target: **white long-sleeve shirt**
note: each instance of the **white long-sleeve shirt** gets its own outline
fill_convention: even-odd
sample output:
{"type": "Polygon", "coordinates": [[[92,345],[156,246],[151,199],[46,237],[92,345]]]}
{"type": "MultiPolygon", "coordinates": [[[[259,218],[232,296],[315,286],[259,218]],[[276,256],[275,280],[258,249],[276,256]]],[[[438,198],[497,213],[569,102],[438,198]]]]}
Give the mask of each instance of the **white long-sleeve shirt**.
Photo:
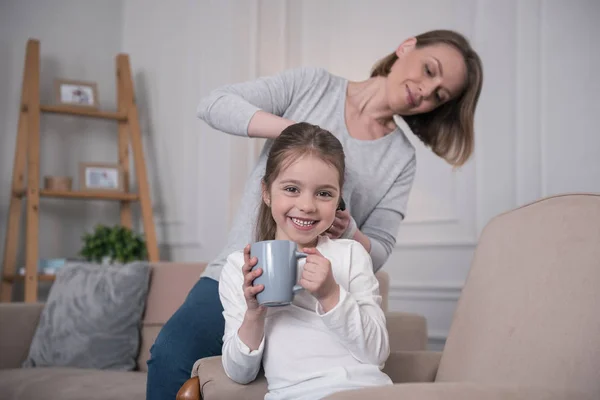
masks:
{"type": "MultiPolygon", "coordinates": [[[[381,299],[378,282],[374,274],[370,257],[361,244],[353,240],[341,239],[333,240],[320,236],[317,248],[331,263],[333,275],[340,288],[339,303],[325,314],[315,298],[306,291],[299,292],[290,306],[268,308],[265,323],[265,334],[258,349],[251,351],[239,338],[238,333],[247,308],[242,289],[243,281],[242,267],[244,262],[242,251],[235,252],[228,257],[220,278],[219,291],[224,310],[225,328],[222,360],[225,372],[234,381],[244,384],[255,380],[262,362],[269,390],[264,400],[300,399],[315,400],[339,391],[364,387],[393,384],[390,378],[381,371],[390,351],[385,316],[381,308],[381,299]]],[[[301,259],[298,270],[299,277],[305,261],[301,259]]]]}

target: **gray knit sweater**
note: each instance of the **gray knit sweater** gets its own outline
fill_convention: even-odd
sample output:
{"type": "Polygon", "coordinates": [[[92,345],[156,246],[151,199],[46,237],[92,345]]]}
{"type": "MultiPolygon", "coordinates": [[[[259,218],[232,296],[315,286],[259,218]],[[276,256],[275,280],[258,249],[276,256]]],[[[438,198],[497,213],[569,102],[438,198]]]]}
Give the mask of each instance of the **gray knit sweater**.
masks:
{"type": "MultiPolygon", "coordinates": [[[[374,140],[359,140],[351,137],[346,127],[344,115],[345,97],[348,81],[319,68],[302,67],[288,70],[276,75],[218,88],[201,100],[197,110],[198,117],[214,128],[229,134],[246,136],[249,123],[256,111],[262,110],[298,122],[309,122],[332,132],[342,143],[346,158],[346,173],[343,196],[351,215],[359,228],[371,241],[371,256],[375,270],[381,268],[388,258],[394,246],[400,223],[404,217],[408,198],[416,170],[415,149],[399,128],[384,137],[374,140]]],[[[241,202],[225,246],[215,260],[209,264],[203,275],[218,280],[223,265],[228,255],[239,250],[254,240],[254,228],[260,202],[260,181],[264,173],[268,151],[273,141],[267,140],[259,159],[248,179],[241,202]]]]}

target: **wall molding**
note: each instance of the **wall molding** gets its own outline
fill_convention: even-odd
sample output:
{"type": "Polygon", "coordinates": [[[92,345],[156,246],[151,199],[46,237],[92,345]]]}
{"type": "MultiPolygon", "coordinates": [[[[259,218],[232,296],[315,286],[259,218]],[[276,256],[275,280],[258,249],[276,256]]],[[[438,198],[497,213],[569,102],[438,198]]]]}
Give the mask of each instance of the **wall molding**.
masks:
{"type": "Polygon", "coordinates": [[[464,284],[460,282],[443,282],[439,283],[417,282],[392,283],[391,282],[389,289],[389,300],[423,300],[446,301],[458,301],[460,297],[464,284]]]}
{"type": "Polygon", "coordinates": [[[543,6],[539,0],[533,0],[525,2],[519,2],[516,6],[515,81],[515,100],[514,104],[515,126],[515,168],[514,172],[515,192],[515,204],[519,205],[527,203],[540,197],[545,190],[544,165],[543,122],[545,118],[543,111],[545,98],[543,92],[544,67],[542,61],[543,21],[541,17],[541,13],[543,6]]]}
{"type": "Polygon", "coordinates": [[[455,224],[459,222],[459,218],[456,216],[451,216],[453,217],[447,216],[449,217],[429,217],[431,218],[424,217],[417,219],[407,219],[402,222],[402,225],[421,225],[444,224],[455,224]]]}
{"type": "Polygon", "coordinates": [[[540,183],[540,197],[547,197],[549,194],[548,189],[547,164],[548,166],[547,155],[545,151],[547,145],[546,131],[547,129],[547,118],[546,113],[548,102],[547,100],[548,92],[546,84],[547,80],[547,66],[544,61],[546,58],[546,42],[544,34],[546,30],[547,17],[546,2],[540,1],[538,5],[539,13],[539,57],[538,62],[539,66],[538,85],[539,101],[538,108],[539,146],[540,156],[539,161],[540,183]]]}
{"type": "Polygon", "coordinates": [[[445,342],[447,339],[449,332],[441,330],[430,330],[432,331],[428,331],[428,340],[432,342],[445,342]]]}
{"type": "Polygon", "coordinates": [[[442,351],[446,343],[448,336],[449,332],[442,330],[429,330],[427,336],[429,349],[433,351],[442,351]]]}
{"type": "Polygon", "coordinates": [[[395,249],[412,249],[435,248],[443,247],[462,248],[466,247],[469,248],[475,248],[478,243],[475,239],[468,238],[463,240],[433,241],[414,242],[398,241],[396,242],[395,249]]]}

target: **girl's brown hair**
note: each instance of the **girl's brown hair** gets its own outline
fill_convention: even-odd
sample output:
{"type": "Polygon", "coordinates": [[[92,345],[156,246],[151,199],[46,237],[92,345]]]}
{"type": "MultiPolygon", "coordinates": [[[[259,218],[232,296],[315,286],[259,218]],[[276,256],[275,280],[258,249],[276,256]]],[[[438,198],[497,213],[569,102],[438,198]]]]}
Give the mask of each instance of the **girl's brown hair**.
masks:
{"type": "MultiPolygon", "coordinates": [[[[302,122],[291,125],[285,129],[273,142],[268,154],[265,172],[262,180],[263,190],[270,192],[272,184],[282,170],[286,168],[301,157],[308,155],[317,157],[326,163],[336,168],[339,175],[339,185],[341,190],[344,182],[345,166],[343,147],[337,138],[328,131],[314,125],[302,122]]],[[[276,224],[272,216],[270,208],[261,200],[257,222],[255,236],[257,241],[274,240],[276,232],[276,224]]]]}
{"type": "MultiPolygon", "coordinates": [[[[444,44],[454,47],[462,54],[467,68],[467,79],[465,88],[461,95],[426,113],[403,117],[417,137],[436,154],[455,166],[461,166],[468,160],[474,149],[474,116],[483,81],[483,70],[481,60],[466,38],[459,33],[449,30],[434,30],[416,36],[416,47],[420,48],[433,45],[444,44]]],[[[394,52],[379,61],[372,69],[371,77],[381,76],[386,77],[399,56],[394,52]]]]}

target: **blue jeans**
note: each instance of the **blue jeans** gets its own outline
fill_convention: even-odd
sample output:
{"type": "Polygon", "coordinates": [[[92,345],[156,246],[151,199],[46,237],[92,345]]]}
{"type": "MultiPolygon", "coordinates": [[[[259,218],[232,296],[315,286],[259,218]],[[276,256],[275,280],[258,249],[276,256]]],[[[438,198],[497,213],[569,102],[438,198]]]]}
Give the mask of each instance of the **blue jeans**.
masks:
{"type": "Polygon", "coordinates": [[[189,379],[193,364],[198,359],[213,356],[221,355],[225,322],[222,314],[223,308],[218,295],[218,282],[209,278],[201,278],[192,289],[182,305],[165,324],[159,333],[155,342],[150,350],[150,358],[147,363],[148,367],[147,388],[146,400],[167,400],[175,399],[177,392],[184,382],[189,379]]]}

